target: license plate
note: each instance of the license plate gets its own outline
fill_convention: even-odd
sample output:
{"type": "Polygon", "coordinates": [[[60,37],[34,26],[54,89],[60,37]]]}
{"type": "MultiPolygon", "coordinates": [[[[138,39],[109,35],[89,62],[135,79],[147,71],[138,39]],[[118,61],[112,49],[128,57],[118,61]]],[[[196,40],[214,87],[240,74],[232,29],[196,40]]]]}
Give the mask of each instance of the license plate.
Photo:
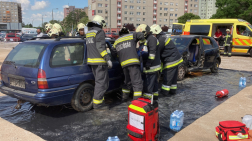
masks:
{"type": "Polygon", "coordinates": [[[13,78],[9,78],[9,82],[10,86],[16,87],[20,88],[25,89],[25,81],[23,80],[21,80],[13,78]]]}

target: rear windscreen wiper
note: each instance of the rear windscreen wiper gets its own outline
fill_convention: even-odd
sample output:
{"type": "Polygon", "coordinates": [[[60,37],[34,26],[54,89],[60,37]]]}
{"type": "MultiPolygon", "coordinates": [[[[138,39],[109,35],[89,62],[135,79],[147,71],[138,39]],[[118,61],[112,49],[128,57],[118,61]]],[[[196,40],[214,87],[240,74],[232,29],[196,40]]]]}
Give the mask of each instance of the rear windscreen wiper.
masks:
{"type": "Polygon", "coordinates": [[[10,64],[14,66],[15,69],[16,67],[15,62],[13,61],[4,61],[8,64],[10,64]]]}

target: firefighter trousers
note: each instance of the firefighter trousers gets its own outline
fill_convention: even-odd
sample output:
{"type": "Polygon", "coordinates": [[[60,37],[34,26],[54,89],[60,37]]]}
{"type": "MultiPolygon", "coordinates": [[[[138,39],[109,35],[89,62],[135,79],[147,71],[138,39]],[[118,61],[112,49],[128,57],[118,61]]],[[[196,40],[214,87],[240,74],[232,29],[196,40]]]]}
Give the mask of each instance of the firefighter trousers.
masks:
{"type": "Polygon", "coordinates": [[[149,73],[145,74],[144,79],[144,83],[143,87],[144,85],[143,92],[144,92],[143,96],[150,98],[151,98],[153,94],[154,96],[154,100],[158,100],[158,86],[159,72],[157,71],[158,72],[149,73]]]}
{"type": "Polygon", "coordinates": [[[140,66],[138,65],[131,65],[123,68],[124,75],[125,77],[124,84],[122,88],[123,96],[123,100],[127,100],[129,96],[131,89],[133,86],[134,95],[134,99],[136,99],[142,96],[143,83],[141,75],[140,66]]]}
{"type": "Polygon", "coordinates": [[[231,46],[225,46],[224,49],[224,55],[232,56],[231,55],[231,46]]]}
{"type": "Polygon", "coordinates": [[[177,86],[178,69],[178,66],[176,66],[171,68],[165,69],[161,72],[163,72],[163,83],[161,89],[161,93],[164,95],[172,94],[176,94],[177,86]]]}
{"type": "Polygon", "coordinates": [[[91,65],[91,67],[93,74],[95,78],[95,86],[93,100],[93,108],[98,108],[103,105],[104,105],[104,95],[107,90],[109,86],[109,79],[108,70],[108,66],[104,65],[91,65]]]}

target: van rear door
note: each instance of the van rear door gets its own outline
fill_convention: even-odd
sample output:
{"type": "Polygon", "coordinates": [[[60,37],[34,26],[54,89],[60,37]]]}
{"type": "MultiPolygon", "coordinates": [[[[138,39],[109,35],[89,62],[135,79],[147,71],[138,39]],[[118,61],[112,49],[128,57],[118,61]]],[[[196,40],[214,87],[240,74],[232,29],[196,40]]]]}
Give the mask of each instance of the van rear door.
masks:
{"type": "Polygon", "coordinates": [[[200,23],[195,24],[191,24],[190,27],[190,35],[203,35],[211,37],[212,29],[212,23],[200,23]]]}

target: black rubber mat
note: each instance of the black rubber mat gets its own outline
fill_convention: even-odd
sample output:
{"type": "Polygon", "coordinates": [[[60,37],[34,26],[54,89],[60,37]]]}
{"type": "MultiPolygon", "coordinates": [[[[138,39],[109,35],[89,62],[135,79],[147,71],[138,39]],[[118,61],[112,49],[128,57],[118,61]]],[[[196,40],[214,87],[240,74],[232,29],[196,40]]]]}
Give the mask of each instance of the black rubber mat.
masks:
{"type": "MultiPolygon", "coordinates": [[[[114,93],[106,96],[105,98],[107,103],[111,103],[111,107],[110,111],[100,112],[92,110],[88,112],[82,113],[75,112],[69,105],[49,107],[41,107],[32,105],[29,103],[25,103],[20,110],[14,109],[17,99],[6,96],[0,98],[0,117],[16,125],[37,135],[46,140],[53,141],[87,141],[91,140],[98,141],[105,141],[110,136],[118,136],[121,141],[127,140],[127,134],[126,130],[127,120],[127,103],[121,104],[119,102],[118,93],[114,93]]],[[[183,128],[187,126],[232,96],[238,93],[241,89],[238,85],[241,73],[247,77],[247,86],[251,85],[252,77],[251,79],[252,72],[241,72],[230,70],[220,70],[218,74],[211,74],[209,71],[193,73],[187,76],[187,78],[183,81],[178,82],[178,91],[176,95],[171,95],[167,97],[161,96],[159,100],[159,107],[161,136],[159,141],[166,141],[176,133],[169,129],[170,114],[177,109],[179,110],[183,110],[185,114],[185,118],[183,128]],[[230,93],[229,96],[221,99],[216,99],[214,96],[217,90],[228,89],[230,93]]]]}

